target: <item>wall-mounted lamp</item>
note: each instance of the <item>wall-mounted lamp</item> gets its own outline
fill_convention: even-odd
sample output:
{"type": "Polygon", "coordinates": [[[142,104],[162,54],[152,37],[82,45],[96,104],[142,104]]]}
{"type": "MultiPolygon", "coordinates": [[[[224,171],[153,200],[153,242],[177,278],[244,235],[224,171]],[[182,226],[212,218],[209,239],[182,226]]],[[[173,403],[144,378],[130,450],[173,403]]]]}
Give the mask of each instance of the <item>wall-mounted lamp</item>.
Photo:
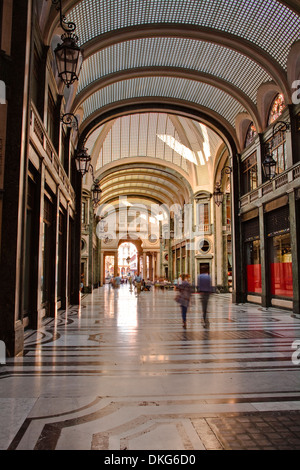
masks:
{"type": "MultiPolygon", "coordinates": [[[[77,171],[83,176],[89,171],[91,164],[90,165],[91,158],[89,154],[88,156],[87,150],[84,146],[84,141],[76,149],[74,157],[77,171]]],[[[79,128],[78,121],[77,117],[72,113],[67,113],[61,116],[61,122],[69,127],[73,128],[78,132],[79,128]]]]}
{"type": "MultiPolygon", "coordinates": [[[[90,163],[91,159],[90,155],[87,153],[87,149],[84,145],[83,141],[77,148],[74,155],[75,163],[77,171],[83,176],[90,171],[92,175],[93,183],[91,190],[92,194],[92,200],[95,208],[99,204],[102,191],[100,187],[99,181],[94,178],[94,170],[92,164],[90,163]]],[[[69,127],[73,127],[78,133],[79,128],[78,121],[77,117],[71,113],[66,113],[61,116],[61,122],[69,127]]]]}
{"type": "Polygon", "coordinates": [[[290,124],[283,121],[279,121],[274,125],[273,130],[273,132],[271,141],[268,147],[267,153],[266,153],[264,162],[262,163],[264,175],[266,180],[271,180],[276,176],[277,172],[277,163],[274,159],[273,157],[274,139],[276,132],[285,132],[290,130],[290,124]],[[278,125],[280,127],[277,129],[278,125]]]}
{"type": "Polygon", "coordinates": [[[102,190],[101,190],[99,181],[95,179],[91,190],[92,194],[92,199],[94,207],[97,207],[100,201],[101,197],[102,190]]]}
{"type": "Polygon", "coordinates": [[[83,59],[80,47],[77,45],[78,41],[78,37],[75,33],[76,27],[75,23],[66,21],[66,17],[62,13],[62,0],[52,0],[52,4],[55,5],[60,14],[60,26],[65,32],[61,37],[62,43],[57,45],[56,49],[54,50],[58,74],[58,75],[65,84],[68,87],[80,78],[79,77],[83,59]]]}
{"type": "Polygon", "coordinates": [[[221,174],[221,181],[216,183],[215,188],[215,192],[214,190],[213,196],[215,203],[218,207],[223,203],[224,198],[224,194],[221,190],[221,182],[224,174],[231,174],[232,170],[232,168],[228,166],[226,166],[222,169],[221,174]]]}

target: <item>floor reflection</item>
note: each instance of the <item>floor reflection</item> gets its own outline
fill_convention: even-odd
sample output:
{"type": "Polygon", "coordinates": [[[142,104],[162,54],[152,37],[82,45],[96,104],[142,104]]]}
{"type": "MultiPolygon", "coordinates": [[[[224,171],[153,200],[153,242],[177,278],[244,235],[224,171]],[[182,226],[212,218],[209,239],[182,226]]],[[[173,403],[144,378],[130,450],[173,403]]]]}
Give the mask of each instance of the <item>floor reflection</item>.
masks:
{"type": "Polygon", "coordinates": [[[113,288],[109,286],[105,286],[104,305],[104,316],[109,317],[115,319],[118,328],[127,330],[131,328],[138,328],[138,298],[135,294],[134,289],[130,288],[127,284],[118,288],[113,288]]]}

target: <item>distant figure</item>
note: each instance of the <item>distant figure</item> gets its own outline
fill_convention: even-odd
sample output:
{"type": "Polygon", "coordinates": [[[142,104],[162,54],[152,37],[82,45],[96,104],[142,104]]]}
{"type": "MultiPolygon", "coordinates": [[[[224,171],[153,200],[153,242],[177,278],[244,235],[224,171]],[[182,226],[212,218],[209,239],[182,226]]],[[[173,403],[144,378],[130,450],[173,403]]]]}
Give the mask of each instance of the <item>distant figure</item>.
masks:
{"type": "Polygon", "coordinates": [[[181,313],[183,324],[183,328],[186,328],[187,311],[189,306],[191,294],[191,286],[189,282],[189,276],[187,275],[183,275],[182,278],[182,283],[177,287],[178,293],[175,300],[180,304],[181,308],[181,313]]]}
{"type": "Polygon", "coordinates": [[[178,278],[177,283],[179,285],[181,285],[183,281],[182,276],[181,274],[178,278]]]}
{"type": "Polygon", "coordinates": [[[208,305],[209,297],[212,291],[212,287],[211,278],[208,272],[207,271],[198,275],[197,286],[198,291],[201,295],[203,318],[205,325],[209,325],[209,322],[207,318],[207,309],[208,305]]]}
{"type": "Polygon", "coordinates": [[[138,272],[135,277],[135,284],[137,291],[138,295],[141,292],[142,278],[139,274],[138,272]]]}
{"type": "Polygon", "coordinates": [[[114,279],[114,287],[119,288],[121,283],[121,278],[119,274],[119,272],[116,277],[114,279]]]}

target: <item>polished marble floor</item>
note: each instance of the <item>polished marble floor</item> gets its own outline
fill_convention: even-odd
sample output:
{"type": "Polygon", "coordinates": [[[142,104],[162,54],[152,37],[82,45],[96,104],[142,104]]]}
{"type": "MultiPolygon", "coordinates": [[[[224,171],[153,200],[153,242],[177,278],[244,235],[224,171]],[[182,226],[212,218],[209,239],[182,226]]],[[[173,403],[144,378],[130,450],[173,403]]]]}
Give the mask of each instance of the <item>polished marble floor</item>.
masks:
{"type": "Polygon", "coordinates": [[[128,284],[115,290],[106,285],[83,297],[81,306],[59,312],[57,319],[46,319],[41,330],[26,332],[24,357],[6,359],[6,365],[0,367],[0,421],[6,425],[0,427],[0,449],[27,449],[172,450],[300,448],[300,367],[296,360],[295,341],[300,341],[300,320],[290,312],[273,308],[265,309],[252,304],[233,305],[229,294],[213,294],[209,304],[209,327],[205,328],[202,322],[201,303],[198,295],[193,295],[188,314],[187,328],[183,329],[179,309],[172,291],[153,290],[138,294],[128,284]]]}

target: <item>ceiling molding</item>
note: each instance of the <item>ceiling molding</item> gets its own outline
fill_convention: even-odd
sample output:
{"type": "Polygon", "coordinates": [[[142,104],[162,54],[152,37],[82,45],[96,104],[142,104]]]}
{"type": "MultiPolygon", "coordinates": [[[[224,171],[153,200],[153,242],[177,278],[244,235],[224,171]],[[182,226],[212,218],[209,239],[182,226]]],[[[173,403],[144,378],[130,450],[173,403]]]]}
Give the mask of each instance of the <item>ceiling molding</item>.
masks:
{"type": "Polygon", "coordinates": [[[101,109],[101,112],[97,111],[82,123],[80,130],[80,142],[83,142],[96,128],[112,119],[130,114],[145,112],[166,112],[172,114],[176,114],[196,120],[206,125],[216,132],[225,142],[228,147],[235,153],[239,148],[239,143],[234,129],[224,118],[213,111],[191,102],[188,102],[176,99],[164,98],[151,97],[144,97],[137,99],[123,100],[112,104],[101,109]]]}
{"type": "Polygon", "coordinates": [[[262,128],[259,114],[255,105],[251,99],[237,87],[226,81],[209,74],[194,71],[181,68],[161,67],[140,67],[142,68],[133,69],[114,73],[98,79],[82,90],[76,97],[73,103],[72,110],[71,112],[76,113],[78,108],[82,106],[85,100],[91,96],[96,92],[114,83],[136,78],[147,77],[163,77],[175,77],[184,79],[208,84],[223,91],[240,103],[252,116],[253,120],[261,133],[262,128]]]}

